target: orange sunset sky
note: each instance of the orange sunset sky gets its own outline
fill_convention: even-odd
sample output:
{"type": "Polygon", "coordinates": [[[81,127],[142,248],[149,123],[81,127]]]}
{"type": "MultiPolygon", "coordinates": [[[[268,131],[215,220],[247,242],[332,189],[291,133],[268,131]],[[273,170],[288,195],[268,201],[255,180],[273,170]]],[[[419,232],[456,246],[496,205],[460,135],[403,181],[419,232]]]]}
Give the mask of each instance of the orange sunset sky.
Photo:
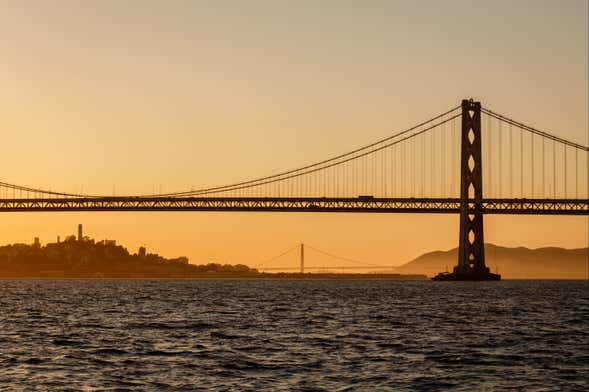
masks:
{"type": "MultiPolygon", "coordinates": [[[[588,145],[588,1],[270,1],[6,1],[0,1],[0,127],[0,181],[73,193],[132,194],[179,191],[264,176],[330,157],[392,134],[459,104],[461,99],[473,97],[489,108],[584,145],[588,145]]],[[[74,232],[78,223],[84,223],[86,234],[98,239],[114,238],[134,252],[140,245],[166,256],[187,255],[192,263],[221,262],[255,265],[301,242],[344,256],[381,265],[398,265],[428,251],[458,246],[458,215],[263,213],[156,213],[5,213],[0,216],[0,243],[31,242],[36,235],[44,243],[74,232]]],[[[485,241],[502,245],[584,247],[588,244],[588,217],[546,217],[486,216],[485,241]]],[[[330,260],[309,253],[308,265],[329,265],[330,260]]],[[[296,253],[274,264],[297,266],[296,253]]]]}

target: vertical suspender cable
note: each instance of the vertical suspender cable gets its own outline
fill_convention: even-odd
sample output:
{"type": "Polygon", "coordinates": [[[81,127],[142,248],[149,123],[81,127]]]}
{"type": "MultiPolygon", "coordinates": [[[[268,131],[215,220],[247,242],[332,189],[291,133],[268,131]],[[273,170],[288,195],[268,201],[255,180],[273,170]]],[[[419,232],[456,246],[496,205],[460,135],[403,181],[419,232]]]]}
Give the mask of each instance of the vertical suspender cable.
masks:
{"type": "Polygon", "coordinates": [[[336,173],[337,168],[334,166],[330,168],[331,184],[331,191],[332,197],[337,197],[337,171],[336,173]]]}
{"type": "Polygon", "coordinates": [[[403,156],[402,151],[403,147],[403,143],[401,142],[398,146],[398,150],[396,159],[396,163],[397,169],[396,175],[397,189],[396,187],[397,193],[397,197],[402,197],[402,183],[403,175],[402,177],[403,165],[403,156]]]}
{"type": "Polygon", "coordinates": [[[523,175],[524,161],[523,137],[523,130],[524,129],[520,128],[520,198],[523,198],[524,179],[523,175]]]}
{"type": "Polygon", "coordinates": [[[324,168],[323,170],[322,168],[323,176],[323,189],[324,197],[328,197],[329,195],[330,190],[329,187],[329,169],[324,168]]]}
{"type": "Polygon", "coordinates": [[[362,179],[363,177],[362,184],[362,195],[363,193],[365,195],[369,193],[367,192],[369,185],[368,172],[369,174],[368,167],[368,158],[369,157],[365,156],[361,158],[362,160],[362,179]]]}
{"type": "Polygon", "coordinates": [[[436,129],[433,129],[429,131],[430,137],[430,143],[431,153],[430,157],[431,169],[430,175],[431,187],[431,193],[430,197],[435,197],[435,142],[435,135],[434,130],[436,129]]]}
{"type": "Polygon", "coordinates": [[[391,156],[392,164],[392,186],[391,197],[395,197],[397,193],[396,192],[397,187],[396,186],[397,182],[396,175],[396,168],[397,170],[396,161],[396,157],[397,147],[393,145],[392,149],[393,148],[391,156]]]}
{"type": "Polygon", "coordinates": [[[495,188],[494,190],[491,174],[492,176],[492,165],[493,161],[492,156],[492,141],[493,137],[491,116],[487,116],[488,127],[488,131],[489,139],[487,144],[488,148],[489,155],[486,164],[488,168],[488,185],[487,189],[493,192],[489,192],[489,194],[495,195],[495,188]]]}
{"type": "Polygon", "coordinates": [[[422,150],[421,159],[422,162],[421,167],[421,196],[424,197],[425,195],[425,135],[421,135],[420,137],[422,150]]]}
{"type": "Polygon", "coordinates": [[[404,193],[405,197],[411,196],[411,148],[408,143],[411,143],[411,140],[408,140],[405,147],[405,150],[403,150],[403,160],[405,161],[404,166],[403,175],[403,179],[406,188],[404,193]]]}
{"type": "Polygon", "coordinates": [[[351,162],[352,166],[352,195],[350,196],[357,196],[358,192],[357,183],[357,178],[358,178],[357,174],[358,164],[357,166],[358,160],[354,158],[351,162]]]}
{"type": "Polygon", "coordinates": [[[329,169],[325,168],[323,170],[322,168],[323,178],[323,191],[324,197],[328,197],[329,195],[330,190],[329,181],[329,169]]]}
{"type": "Polygon", "coordinates": [[[306,175],[307,179],[306,184],[307,182],[307,189],[306,194],[307,192],[307,197],[313,197],[314,195],[314,183],[315,185],[314,177],[314,173],[310,173],[306,175]]]}
{"type": "MultiPolygon", "coordinates": [[[[314,176],[315,178],[315,195],[316,197],[320,197],[321,195],[321,181],[320,177],[321,173],[320,172],[316,172],[314,176]]],[[[352,161],[353,165],[355,162],[356,161],[352,161]]]]}
{"type": "Polygon", "coordinates": [[[356,177],[357,179],[356,172],[356,167],[357,169],[356,162],[357,164],[356,159],[352,159],[350,162],[350,197],[353,197],[356,193],[356,177]]]}
{"type": "Polygon", "coordinates": [[[510,156],[509,161],[509,174],[510,188],[510,192],[509,190],[510,197],[513,197],[513,170],[514,172],[513,163],[513,137],[512,126],[510,123],[509,128],[509,152],[510,156]]]}
{"type": "Polygon", "coordinates": [[[361,162],[360,158],[355,158],[354,161],[354,190],[356,194],[356,196],[361,194],[361,183],[362,179],[361,172],[361,162]]]}
{"type": "Polygon", "coordinates": [[[499,173],[498,178],[499,183],[498,184],[498,189],[499,197],[503,197],[502,190],[502,168],[503,164],[502,157],[502,147],[503,149],[502,140],[502,125],[501,121],[498,121],[498,155],[499,153],[498,162],[498,169],[499,173]]]}
{"type": "Polygon", "coordinates": [[[556,198],[556,187],[557,189],[556,182],[556,143],[553,139],[553,198],[556,198]]]}
{"type": "Polygon", "coordinates": [[[347,196],[350,184],[349,177],[349,167],[351,167],[351,162],[347,162],[339,165],[340,167],[340,178],[341,192],[340,196],[343,197],[347,196]]]}
{"type": "Polygon", "coordinates": [[[334,167],[335,171],[336,187],[336,197],[338,197],[342,196],[343,190],[343,184],[341,180],[341,176],[343,167],[341,165],[337,165],[335,166],[334,167]]]}
{"type": "Polygon", "coordinates": [[[356,196],[360,195],[362,192],[362,163],[359,158],[355,158],[357,159],[354,159],[354,167],[355,165],[354,174],[354,191],[356,192],[356,196]]]}
{"type": "Polygon", "coordinates": [[[351,184],[351,170],[353,162],[349,161],[341,165],[342,167],[342,180],[341,178],[342,186],[342,197],[346,197],[350,194],[351,184]]]}
{"type": "Polygon", "coordinates": [[[402,162],[403,190],[401,197],[408,197],[410,193],[410,173],[409,175],[410,169],[410,155],[411,153],[409,143],[412,141],[403,142],[402,152],[403,156],[402,162]]]}
{"type": "Polygon", "coordinates": [[[442,124],[440,131],[440,169],[441,173],[440,180],[440,188],[441,196],[444,197],[445,195],[445,185],[446,181],[445,174],[445,156],[444,152],[445,148],[445,124],[442,124]]]}
{"type": "Polygon", "coordinates": [[[382,183],[383,195],[384,197],[388,197],[388,193],[386,181],[387,176],[386,175],[386,168],[387,154],[388,148],[385,148],[382,152],[382,157],[381,155],[382,161],[381,173],[382,183]]]}
{"type": "Polygon", "coordinates": [[[533,199],[534,195],[534,133],[531,133],[531,196],[533,199]]]}
{"type": "Polygon", "coordinates": [[[356,158],[355,161],[356,168],[355,172],[356,180],[356,189],[357,195],[361,195],[362,193],[362,162],[361,158],[356,158]]]}
{"type": "Polygon", "coordinates": [[[378,170],[377,153],[372,153],[373,159],[372,177],[373,179],[372,194],[376,196],[377,195],[378,181],[378,170]]]}
{"type": "Polygon", "coordinates": [[[338,165],[332,166],[333,180],[334,197],[338,197],[340,195],[338,194],[339,190],[338,165]]]}
{"type": "Polygon", "coordinates": [[[450,195],[453,195],[456,190],[456,159],[455,155],[456,151],[455,150],[456,142],[455,137],[456,139],[455,126],[455,119],[452,119],[451,126],[451,161],[450,159],[451,165],[451,188],[450,195]]]}
{"type": "Polygon", "coordinates": [[[566,200],[567,196],[567,148],[566,144],[563,144],[564,166],[564,197],[566,200]]]}
{"type": "Polygon", "coordinates": [[[575,198],[578,199],[578,149],[575,149],[575,198]]]}
{"type": "Polygon", "coordinates": [[[314,186],[313,178],[314,174],[307,174],[307,183],[308,187],[307,192],[310,197],[314,196],[313,195],[313,184],[314,186]]]}
{"type": "Polygon", "coordinates": [[[360,192],[361,194],[365,194],[366,186],[365,163],[365,157],[361,157],[360,159],[359,157],[359,175],[360,173],[359,184],[360,192]]]}
{"type": "Polygon", "coordinates": [[[374,175],[375,163],[374,161],[375,157],[374,153],[368,156],[370,159],[369,166],[370,164],[369,173],[370,177],[369,188],[369,192],[366,194],[373,195],[374,195],[374,184],[375,186],[374,175]]]}
{"type": "Polygon", "coordinates": [[[412,158],[412,168],[411,172],[412,186],[412,196],[415,196],[416,182],[416,175],[417,171],[416,166],[417,168],[416,161],[416,145],[417,141],[414,137],[412,140],[411,138],[412,158]]]}
{"type": "Polygon", "coordinates": [[[401,160],[400,167],[401,171],[400,175],[401,185],[400,187],[401,197],[406,197],[407,195],[405,191],[406,183],[406,161],[405,142],[401,142],[401,160]]]}
{"type": "Polygon", "coordinates": [[[336,164],[334,167],[333,165],[330,169],[332,176],[332,188],[333,196],[336,197],[338,196],[338,167],[336,164]]]}
{"type": "Polygon", "coordinates": [[[411,189],[412,184],[411,180],[412,162],[411,158],[412,150],[411,143],[413,142],[413,138],[407,141],[406,161],[405,172],[406,178],[405,176],[407,188],[406,195],[412,196],[411,195],[411,189]]]}
{"type": "Polygon", "coordinates": [[[412,195],[412,183],[411,179],[412,167],[412,148],[411,144],[413,143],[413,139],[409,140],[408,139],[407,154],[407,160],[406,171],[408,183],[407,184],[407,192],[411,197],[412,195]]]}
{"type": "Polygon", "coordinates": [[[544,157],[544,155],[546,155],[544,151],[545,150],[546,138],[542,136],[542,192],[540,193],[540,197],[544,197],[546,192],[546,179],[545,181],[546,173],[546,165],[544,157]]]}
{"type": "Polygon", "coordinates": [[[385,163],[387,159],[387,152],[388,148],[386,148],[381,152],[380,159],[380,171],[381,171],[380,175],[382,183],[381,185],[381,189],[383,196],[383,197],[387,197],[387,192],[386,177],[387,179],[385,163]]]}
{"type": "Polygon", "coordinates": [[[333,175],[333,180],[332,178],[333,184],[333,196],[336,197],[338,196],[338,177],[337,175],[338,169],[337,165],[331,167],[331,172],[333,175]]]}
{"type": "Polygon", "coordinates": [[[344,179],[345,189],[345,197],[351,197],[353,194],[353,169],[354,161],[352,160],[346,163],[346,165],[344,175],[345,175],[344,179]]]}
{"type": "Polygon", "coordinates": [[[362,162],[361,158],[358,158],[354,159],[354,191],[356,192],[356,196],[362,194],[362,162]]]}

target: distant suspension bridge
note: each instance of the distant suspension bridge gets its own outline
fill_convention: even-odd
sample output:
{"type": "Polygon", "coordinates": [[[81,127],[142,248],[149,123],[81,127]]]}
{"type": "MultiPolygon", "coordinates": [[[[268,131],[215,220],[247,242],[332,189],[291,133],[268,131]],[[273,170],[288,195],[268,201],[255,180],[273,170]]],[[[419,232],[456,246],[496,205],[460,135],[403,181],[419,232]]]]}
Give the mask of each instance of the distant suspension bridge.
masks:
{"type": "MultiPolygon", "coordinates": [[[[302,274],[311,270],[317,272],[330,273],[339,272],[344,273],[351,270],[371,270],[374,272],[385,272],[390,273],[399,266],[387,265],[380,265],[340,256],[334,254],[317,248],[310,245],[301,243],[286,250],[254,266],[257,269],[263,272],[272,271],[282,272],[297,271],[302,274]],[[345,263],[338,265],[318,265],[314,264],[308,265],[305,264],[307,249],[322,257],[345,263]],[[292,255],[297,254],[299,258],[299,265],[296,267],[287,267],[283,266],[279,267],[269,264],[278,260],[288,255],[292,255]]],[[[316,259],[314,262],[317,263],[316,259]]]]}

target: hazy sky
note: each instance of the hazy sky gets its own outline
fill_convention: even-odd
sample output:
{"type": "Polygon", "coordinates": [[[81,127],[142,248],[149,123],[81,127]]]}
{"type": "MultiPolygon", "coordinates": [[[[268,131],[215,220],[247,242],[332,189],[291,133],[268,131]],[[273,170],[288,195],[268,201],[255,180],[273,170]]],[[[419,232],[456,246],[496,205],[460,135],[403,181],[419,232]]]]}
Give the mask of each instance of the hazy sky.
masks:
{"type": "MultiPolygon", "coordinates": [[[[1,181],[74,192],[120,194],[183,190],[193,187],[222,184],[300,166],[371,142],[458,104],[462,98],[473,97],[488,107],[587,146],[588,140],[588,1],[82,1],[0,1],[0,123],[3,130],[0,154],[1,181]]],[[[352,258],[390,264],[400,263],[424,251],[457,246],[458,216],[394,215],[227,213],[102,213],[24,214],[1,215],[0,242],[31,242],[34,234],[45,242],[75,230],[75,223],[84,223],[90,236],[116,238],[133,249],[142,244],[167,256],[188,255],[192,262],[222,261],[255,264],[301,241],[352,258]]],[[[587,217],[486,217],[485,240],[505,245],[586,247],[588,241],[587,217]]]]}

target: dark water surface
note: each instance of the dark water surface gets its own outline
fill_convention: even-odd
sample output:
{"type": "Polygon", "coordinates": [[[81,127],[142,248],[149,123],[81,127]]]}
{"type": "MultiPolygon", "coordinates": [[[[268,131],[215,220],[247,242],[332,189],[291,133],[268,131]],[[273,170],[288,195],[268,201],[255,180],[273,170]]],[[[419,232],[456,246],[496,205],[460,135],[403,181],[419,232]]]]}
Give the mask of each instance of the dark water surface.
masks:
{"type": "Polygon", "coordinates": [[[376,390],[589,390],[589,287],[587,281],[512,281],[477,283],[464,282],[326,281],[68,281],[0,280],[0,390],[376,390]]]}

